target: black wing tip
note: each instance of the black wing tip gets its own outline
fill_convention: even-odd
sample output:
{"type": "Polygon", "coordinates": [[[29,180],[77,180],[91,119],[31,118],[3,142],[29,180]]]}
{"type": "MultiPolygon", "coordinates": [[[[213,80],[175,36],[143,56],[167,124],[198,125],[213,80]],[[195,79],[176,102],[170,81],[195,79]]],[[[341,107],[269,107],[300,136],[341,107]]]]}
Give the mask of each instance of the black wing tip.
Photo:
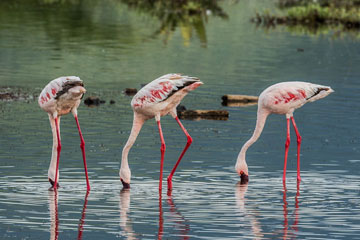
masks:
{"type": "Polygon", "coordinates": [[[319,94],[320,94],[320,92],[324,91],[328,91],[332,88],[328,87],[321,87],[317,88],[316,92],[314,92],[314,94],[307,98],[305,99],[308,100],[314,97],[319,94]]]}

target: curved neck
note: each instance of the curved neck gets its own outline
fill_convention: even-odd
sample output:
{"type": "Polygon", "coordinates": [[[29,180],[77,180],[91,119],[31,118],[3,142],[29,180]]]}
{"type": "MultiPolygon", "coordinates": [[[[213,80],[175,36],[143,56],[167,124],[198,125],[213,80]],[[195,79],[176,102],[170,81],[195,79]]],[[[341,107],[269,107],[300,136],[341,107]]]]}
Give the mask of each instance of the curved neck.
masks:
{"type": "Polygon", "coordinates": [[[139,115],[134,112],[134,116],[132,129],[129,137],[127,142],[124,147],[122,152],[122,156],[121,167],[128,168],[129,168],[128,163],[128,154],[136,139],[143,125],[145,120],[140,117],[139,115]]]}
{"type": "Polygon", "coordinates": [[[256,126],[252,136],[243,146],[238,156],[237,162],[241,161],[245,161],[246,153],[247,149],[255,142],[257,141],[257,140],[260,136],[265,124],[267,118],[269,114],[269,112],[261,109],[258,109],[257,116],[256,126]]]}

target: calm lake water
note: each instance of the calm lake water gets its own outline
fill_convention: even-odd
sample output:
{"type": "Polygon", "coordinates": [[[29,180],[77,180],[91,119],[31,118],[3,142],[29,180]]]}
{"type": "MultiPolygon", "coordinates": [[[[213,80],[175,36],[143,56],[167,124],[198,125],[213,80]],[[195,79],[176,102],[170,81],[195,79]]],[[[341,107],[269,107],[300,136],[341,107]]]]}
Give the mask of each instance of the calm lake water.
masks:
{"type": "MultiPolygon", "coordinates": [[[[291,33],[284,28],[268,29],[258,28],[248,20],[258,11],[273,6],[267,1],[226,1],[204,5],[202,14],[181,17],[169,16],[159,8],[144,6],[133,6],[126,1],[107,0],[67,1],[43,0],[1,0],[0,5],[0,87],[9,87],[10,91],[21,93],[22,99],[15,101],[0,101],[0,239],[251,239],[360,239],[360,146],[359,142],[360,76],[360,41],[346,34],[337,39],[334,34],[314,36],[291,33]],[[155,121],[147,121],[128,157],[133,176],[131,191],[123,191],[118,174],[122,149],[130,132],[132,121],[131,98],[121,92],[128,87],[138,88],[142,85],[168,72],[178,72],[199,77],[205,84],[188,95],[182,102],[189,109],[215,109],[228,110],[230,114],[228,121],[202,120],[182,120],[194,141],[181,163],[173,180],[174,189],[170,195],[164,190],[159,197],[158,185],[160,154],[160,141],[155,121]],[[240,147],[251,135],[255,124],[257,106],[239,107],[221,106],[221,96],[225,94],[240,94],[257,95],[266,87],[277,82],[294,80],[307,81],[331,86],[336,92],[326,98],[298,109],[294,115],[303,138],[301,158],[302,178],[300,185],[296,184],[296,138],[293,130],[288,162],[287,186],[282,185],[282,173],[286,125],[285,116],[270,115],[261,138],[248,150],[247,157],[251,181],[246,185],[240,185],[234,166],[240,147]],[[87,91],[86,96],[98,96],[107,101],[102,106],[90,108],[83,104],[79,108],[79,118],[86,144],[91,190],[87,195],[78,135],[72,115],[64,116],[61,123],[62,149],[60,164],[60,188],[58,192],[48,191],[47,171],[51,154],[52,138],[47,116],[38,106],[36,97],[49,81],[62,75],[75,75],[83,78],[87,91]]],[[[163,174],[167,176],[186,142],[185,136],[172,117],[163,117],[162,124],[167,147],[163,174]]]]}

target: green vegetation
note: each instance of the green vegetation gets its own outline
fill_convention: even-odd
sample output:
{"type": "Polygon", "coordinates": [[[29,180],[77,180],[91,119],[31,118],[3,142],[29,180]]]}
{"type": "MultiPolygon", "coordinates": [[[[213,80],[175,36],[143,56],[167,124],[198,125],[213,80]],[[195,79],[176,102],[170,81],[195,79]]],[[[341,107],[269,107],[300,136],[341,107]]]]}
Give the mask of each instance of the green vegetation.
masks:
{"type": "Polygon", "coordinates": [[[295,32],[317,34],[325,34],[331,31],[350,31],[359,36],[358,30],[360,29],[360,0],[321,0],[317,1],[307,0],[279,0],[278,5],[281,12],[278,14],[273,14],[266,10],[263,14],[256,13],[256,17],[251,20],[265,27],[273,27],[277,25],[285,25],[290,31],[295,32]]]}
{"type": "Polygon", "coordinates": [[[350,8],[355,7],[359,7],[360,5],[360,0],[278,0],[278,6],[281,8],[287,8],[297,6],[305,6],[311,4],[316,3],[323,7],[331,6],[340,7],[350,8]]]}
{"type": "Polygon", "coordinates": [[[132,9],[149,14],[159,19],[160,23],[159,29],[155,31],[154,35],[163,35],[165,44],[174,32],[179,26],[181,31],[182,36],[185,45],[189,45],[190,40],[192,36],[192,32],[195,31],[203,46],[206,46],[207,42],[205,24],[207,21],[208,15],[219,17],[225,19],[229,18],[219,5],[219,1],[215,0],[183,0],[179,1],[157,0],[121,0],[121,2],[125,3],[132,9]]]}

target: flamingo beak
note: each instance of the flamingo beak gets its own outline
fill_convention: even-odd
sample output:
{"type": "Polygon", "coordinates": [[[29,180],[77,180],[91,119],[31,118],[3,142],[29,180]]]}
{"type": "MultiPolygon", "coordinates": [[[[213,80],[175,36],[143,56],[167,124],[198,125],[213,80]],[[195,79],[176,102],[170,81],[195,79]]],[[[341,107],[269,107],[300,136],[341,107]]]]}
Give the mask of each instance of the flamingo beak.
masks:
{"type": "Polygon", "coordinates": [[[123,189],[130,189],[130,184],[125,182],[125,181],[122,180],[124,179],[120,178],[121,181],[123,185],[123,189]]]}
{"type": "Polygon", "coordinates": [[[240,178],[240,184],[244,184],[248,183],[249,179],[249,176],[242,172],[241,171],[240,178]]]}
{"type": "MultiPolygon", "coordinates": [[[[48,189],[51,190],[55,187],[54,186],[55,182],[51,179],[49,177],[48,179],[52,187],[48,189]]],[[[57,188],[61,187],[60,186],[58,182],[57,184],[57,188]]]]}

